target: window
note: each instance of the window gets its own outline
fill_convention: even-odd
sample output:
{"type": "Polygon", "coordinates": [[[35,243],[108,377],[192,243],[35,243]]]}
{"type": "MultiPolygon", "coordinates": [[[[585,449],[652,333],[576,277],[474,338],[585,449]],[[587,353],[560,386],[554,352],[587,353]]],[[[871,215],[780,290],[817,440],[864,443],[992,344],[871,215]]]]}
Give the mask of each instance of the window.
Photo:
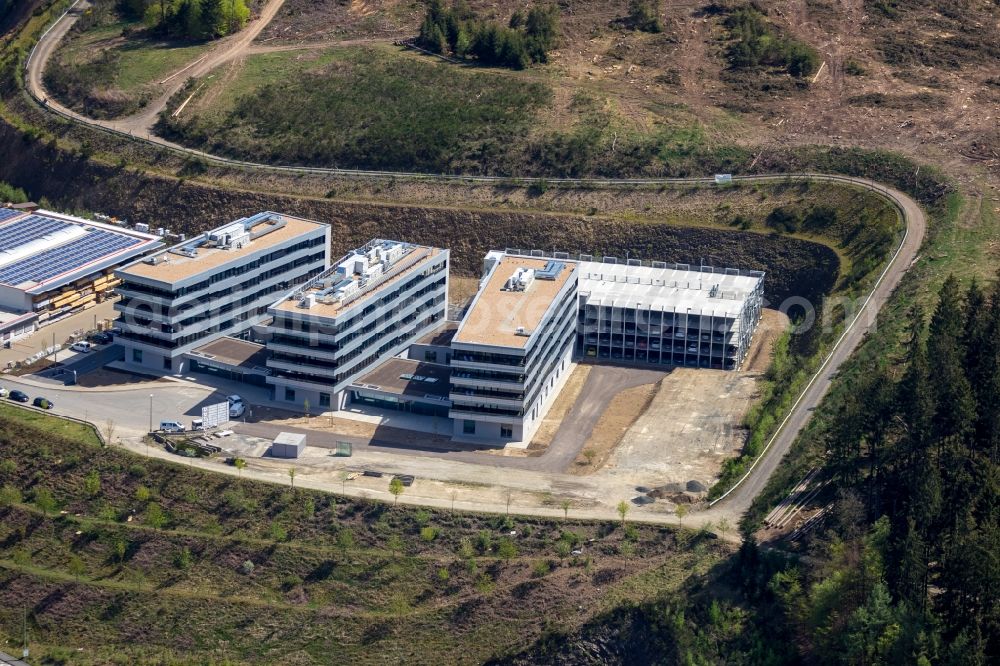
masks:
{"type": "Polygon", "coordinates": [[[501,424],[500,429],[500,434],[501,438],[513,438],[513,430],[512,425],[508,424],[501,424]]]}
{"type": "Polygon", "coordinates": [[[172,370],[172,360],[169,356],[165,356],[163,359],[163,369],[166,370],[172,370]]]}
{"type": "Polygon", "coordinates": [[[425,354],[425,362],[437,363],[437,351],[426,351],[425,354]]]}
{"type": "Polygon", "coordinates": [[[319,403],[320,407],[330,407],[331,403],[331,397],[329,393],[321,392],[319,394],[319,403]]]}
{"type": "Polygon", "coordinates": [[[132,349],[132,361],[135,363],[142,363],[143,359],[143,351],[140,349],[132,349]]]}
{"type": "Polygon", "coordinates": [[[296,398],[296,394],[294,389],[288,388],[286,386],[284,394],[284,400],[294,402],[296,398]]]}
{"type": "Polygon", "coordinates": [[[463,434],[475,434],[476,430],[476,425],[475,421],[471,420],[463,420],[463,434]]]}

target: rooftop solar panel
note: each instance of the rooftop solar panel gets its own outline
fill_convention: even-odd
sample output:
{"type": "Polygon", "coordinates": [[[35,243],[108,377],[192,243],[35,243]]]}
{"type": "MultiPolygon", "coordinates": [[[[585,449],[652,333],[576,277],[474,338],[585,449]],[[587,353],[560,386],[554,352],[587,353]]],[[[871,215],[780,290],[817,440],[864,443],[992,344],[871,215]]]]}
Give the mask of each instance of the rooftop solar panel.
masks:
{"type": "Polygon", "coordinates": [[[0,208],[0,221],[2,221],[21,214],[21,211],[14,210],[6,208],[0,208]]]}
{"type": "Polygon", "coordinates": [[[15,285],[28,281],[35,282],[43,282],[58,275],[69,272],[101,258],[141,243],[141,239],[101,230],[91,230],[87,235],[70,242],[37,254],[25,260],[0,269],[0,283],[15,285]]]}
{"type": "Polygon", "coordinates": [[[45,236],[53,232],[71,226],[69,223],[36,215],[31,215],[23,219],[13,221],[0,227],[0,251],[6,250],[20,246],[45,236]]]}

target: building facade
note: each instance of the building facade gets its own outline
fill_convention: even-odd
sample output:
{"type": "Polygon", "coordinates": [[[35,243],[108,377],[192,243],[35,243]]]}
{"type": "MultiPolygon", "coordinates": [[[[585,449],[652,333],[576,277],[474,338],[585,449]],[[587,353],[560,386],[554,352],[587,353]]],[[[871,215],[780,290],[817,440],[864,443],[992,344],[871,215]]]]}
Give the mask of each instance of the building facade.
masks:
{"type": "Polygon", "coordinates": [[[763,302],[763,272],[703,267],[692,270],[688,265],[655,263],[644,265],[639,263],[619,264],[613,257],[601,262],[581,261],[578,327],[576,351],[583,358],[641,363],[732,370],[739,369],[747,354],[753,334],[759,321],[763,302]]]}
{"type": "Polygon", "coordinates": [[[274,400],[301,408],[307,403],[312,410],[329,411],[343,409],[351,399],[350,387],[359,377],[407,349],[409,345],[441,324],[447,315],[449,252],[443,249],[385,240],[376,239],[344,256],[330,269],[269,308],[272,321],[268,330],[268,383],[274,387],[274,400]]]}
{"type": "Polygon", "coordinates": [[[176,373],[184,371],[185,354],[223,336],[241,335],[265,319],[269,306],[295,286],[321,273],[329,267],[329,225],[271,212],[265,212],[220,227],[123,267],[114,273],[121,283],[116,289],[121,299],[114,305],[120,316],[116,323],[121,331],[116,340],[125,349],[125,364],[176,373]]]}
{"type": "Polygon", "coordinates": [[[467,441],[522,442],[530,440],[547,409],[570,373],[576,333],[578,264],[570,261],[550,260],[500,253],[489,253],[481,287],[452,340],[450,396],[454,438],[467,441]]]}

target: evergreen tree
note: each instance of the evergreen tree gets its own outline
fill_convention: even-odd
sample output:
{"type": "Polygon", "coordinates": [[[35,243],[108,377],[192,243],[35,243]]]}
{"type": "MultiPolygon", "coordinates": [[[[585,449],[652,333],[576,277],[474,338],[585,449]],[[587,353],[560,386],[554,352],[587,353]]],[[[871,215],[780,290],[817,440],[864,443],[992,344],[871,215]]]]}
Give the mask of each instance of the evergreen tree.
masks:
{"type": "Polygon", "coordinates": [[[970,384],[963,371],[965,351],[962,345],[963,325],[966,319],[957,278],[949,275],[942,287],[938,305],[931,320],[927,345],[930,373],[934,379],[935,399],[937,406],[934,422],[936,439],[941,441],[950,436],[967,437],[975,424],[975,401],[970,384]]]}
{"type": "Polygon", "coordinates": [[[210,39],[227,33],[226,16],[223,5],[224,2],[231,2],[231,0],[202,0],[202,23],[201,38],[210,39]]]}

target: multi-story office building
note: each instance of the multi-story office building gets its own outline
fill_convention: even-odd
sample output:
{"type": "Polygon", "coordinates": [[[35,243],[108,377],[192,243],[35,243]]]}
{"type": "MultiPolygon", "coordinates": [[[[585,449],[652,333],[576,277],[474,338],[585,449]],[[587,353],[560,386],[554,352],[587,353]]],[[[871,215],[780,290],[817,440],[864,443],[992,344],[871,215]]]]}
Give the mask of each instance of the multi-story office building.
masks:
{"type": "Polygon", "coordinates": [[[576,350],[581,357],[593,359],[732,370],[739,368],[747,353],[753,333],[759,320],[763,297],[763,273],[758,271],[719,270],[708,267],[692,270],[688,266],[658,262],[643,266],[637,261],[622,265],[610,258],[602,262],[580,261],[578,332],[576,350]]]}
{"type": "Polygon", "coordinates": [[[295,286],[323,272],[329,265],[329,225],[270,212],[265,212],[223,226],[121,268],[114,273],[122,281],[117,290],[121,297],[114,307],[121,314],[117,324],[122,332],[116,339],[125,349],[125,362],[132,365],[173,372],[182,372],[186,353],[223,336],[243,334],[266,317],[268,306],[295,286]]]}
{"type": "Polygon", "coordinates": [[[374,240],[342,258],[331,268],[268,309],[273,320],[269,327],[267,366],[270,372],[267,382],[274,387],[274,399],[301,407],[308,401],[310,408],[326,411],[342,409],[351,397],[350,385],[360,376],[374,369],[376,365],[404,351],[410,344],[436,327],[445,319],[447,311],[449,254],[447,250],[386,240],[374,240]]]}
{"type": "Polygon", "coordinates": [[[528,441],[570,372],[576,332],[578,266],[576,262],[535,258],[499,253],[489,253],[481,287],[452,341],[451,408],[455,438],[465,440],[528,441]]]}

